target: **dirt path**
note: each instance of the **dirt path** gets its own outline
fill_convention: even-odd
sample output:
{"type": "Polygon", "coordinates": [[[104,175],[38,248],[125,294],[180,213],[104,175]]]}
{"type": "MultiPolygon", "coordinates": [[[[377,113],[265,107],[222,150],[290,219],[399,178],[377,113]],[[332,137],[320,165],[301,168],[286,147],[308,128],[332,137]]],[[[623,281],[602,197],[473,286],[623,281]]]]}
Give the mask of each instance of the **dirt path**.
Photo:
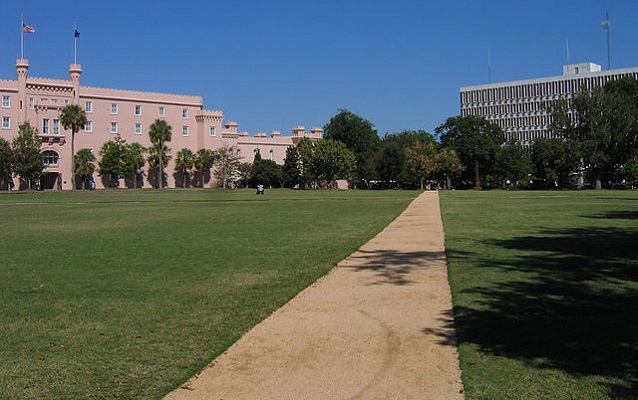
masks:
{"type": "Polygon", "coordinates": [[[225,399],[464,399],[451,312],[452,307],[444,250],[444,238],[437,192],[424,192],[382,232],[341,263],[329,273],[250,331],[228,350],[183,386],[166,396],[166,400],[225,399]]]}

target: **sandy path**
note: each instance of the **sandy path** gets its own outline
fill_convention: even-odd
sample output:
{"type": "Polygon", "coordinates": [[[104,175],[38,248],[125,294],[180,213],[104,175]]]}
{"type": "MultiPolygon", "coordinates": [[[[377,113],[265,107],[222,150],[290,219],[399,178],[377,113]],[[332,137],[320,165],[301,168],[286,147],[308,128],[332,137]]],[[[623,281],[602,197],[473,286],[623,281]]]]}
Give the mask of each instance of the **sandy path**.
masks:
{"type": "Polygon", "coordinates": [[[424,192],[382,232],[326,275],[245,335],[234,345],[183,386],[166,396],[164,400],[226,399],[464,399],[451,314],[451,299],[444,253],[444,239],[437,192],[424,192]]]}

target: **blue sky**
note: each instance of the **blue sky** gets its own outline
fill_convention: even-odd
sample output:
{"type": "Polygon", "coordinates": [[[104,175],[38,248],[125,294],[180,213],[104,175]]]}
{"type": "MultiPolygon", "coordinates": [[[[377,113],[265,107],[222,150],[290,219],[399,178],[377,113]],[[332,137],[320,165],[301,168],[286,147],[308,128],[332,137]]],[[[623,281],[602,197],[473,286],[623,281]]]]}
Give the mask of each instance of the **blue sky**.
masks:
{"type": "MultiPolygon", "coordinates": [[[[82,85],[203,96],[205,109],[223,111],[227,121],[234,121],[251,134],[279,130],[288,135],[294,125],[323,126],[343,107],[373,122],[380,135],[410,129],[423,129],[431,132],[447,118],[459,114],[459,87],[488,83],[488,52],[491,66],[491,82],[497,82],[560,75],[567,58],[567,46],[571,63],[592,61],[607,68],[607,38],[601,23],[605,18],[607,0],[398,0],[394,1],[316,0],[128,0],[94,1],[60,0],[16,0],[3,2],[0,18],[0,79],[15,79],[15,61],[20,55],[20,14],[24,14],[25,22],[36,28],[36,33],[25,36],[25,56],[30,62],[30,76],[68,79],[68,66],[73,60],[73,23],[81,33],[78,43],[78,61],[83,67],[82,85]]],[[[638,67],[638,0],[610,0],[612,68],[638,67]]]]}

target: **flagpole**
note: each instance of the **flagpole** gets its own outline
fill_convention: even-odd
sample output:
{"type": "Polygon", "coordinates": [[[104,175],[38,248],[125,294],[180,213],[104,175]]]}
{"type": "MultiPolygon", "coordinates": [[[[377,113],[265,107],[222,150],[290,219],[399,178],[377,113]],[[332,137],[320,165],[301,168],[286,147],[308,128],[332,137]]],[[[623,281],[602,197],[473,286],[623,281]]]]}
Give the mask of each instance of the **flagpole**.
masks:
{"type": "Polygon", "coordinates": [[[24,26],[23,13],[22,15],[21,13],[20,35],[21,33],[21,59],[24,59],[24,26]]]}
{"type": "Polygon", "coordinates": [[[77,64],[77,25],[78,24],[74,23],[74,64],[77,64]]]}

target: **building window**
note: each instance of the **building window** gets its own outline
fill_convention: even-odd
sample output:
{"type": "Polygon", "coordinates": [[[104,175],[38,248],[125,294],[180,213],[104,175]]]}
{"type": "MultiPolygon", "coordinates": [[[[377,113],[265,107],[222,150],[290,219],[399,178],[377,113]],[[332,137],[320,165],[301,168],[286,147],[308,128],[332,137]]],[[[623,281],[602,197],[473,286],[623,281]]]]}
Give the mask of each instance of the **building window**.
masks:
{"type": "Polygon", "coordinates": [[[87,121],[87,122],[84,127],[84,131],[87,132],[92,132],[93,130],[92,125],[92,121],[87,121]]]}
{"type": "Polygon", "coordinates": [[[33,97],[30,97],[29,100],[29,109],[34,109],[35,107],[35,101],[33,97]]]}
{"type": "Polygon", "coordinates": [[[187,126],[183,126],[182,132],[183,136],[189,136],[189,127],[187,126]]]}
{"type": "Polygon", "coordinates": [[[214,126],[210,126],[210,136],[216,136],[216,127],[214,126]]]}
{"type": "Polygon", "coordinates": [[[45,151],[42,153],[43,161],[45,167],[57,166],[59,157],[57,153],[54,151],[52,151],[48,150],[50,151],[45,151]]]}
{"type": "Polygon", "coordinates": [[[118,114],[118,104],[116,103],[112,103],[111,106],[111,114],[118,114]]]}
{"type": "Polygon", "coordinates": [[[118,123],[116,122],[111,122],[111,133],[118,133],[118,123]]]}
{"type": "Polygon", "coordinates": [[[11,127],[11,122],[10,117],[7,117],[3,116],[2,119],[2,128],[5,129],[10,129],[11,127]]]}
{"type": "Polygon", "coordinates": [[[136,123],[135,126],[135,133],[138,134],[142,134],[142,127],[141,123],[136,123]]]}
{"type": "Polygon", "coordinates": [[[188,109],[182,109],[182,118],[188,118],[188,109]]]}
{"type": "Polygon", "coordinates": [[[165,107],[160,106],[158,110],[158,114],[160,117],[164,117],[165,115],[165,107]]]}
{"type": "Polygon", "coordinates": [[[135,115],[138,116],[142,115],[142,106],[140,105],[135,105],[135,115]]]}
{"type": "Polygon", "coordinates": [[[87,113],[91,113],[93,112],[92,103],[91,101],[87,101],[85,104],[85,112],[87,113]]]}
{"type": "Polygon", "coordinates": [[[274,160],[274,151],[271,149],[269,152],[269,160],[272,160],[270,161],[274,160]]]}
{"type": "Polygon", "coordinates": [[[53,134],[58,135],[60,134],[60,120],[58,119],[54,119],[53,122],[53,134]]]}
{"type": "Polygon", "coordinates": [[[42,134],[47,135],[50,133],[50,120],[48,119],[43,119],[42,130],[42,134]]]}
{"type": "Polygon", "coordinates": [[[10,106],[10,96],[6,95],[3,95],[2,98],[2,107],[5,108],[9,108],[10,106]]]}

